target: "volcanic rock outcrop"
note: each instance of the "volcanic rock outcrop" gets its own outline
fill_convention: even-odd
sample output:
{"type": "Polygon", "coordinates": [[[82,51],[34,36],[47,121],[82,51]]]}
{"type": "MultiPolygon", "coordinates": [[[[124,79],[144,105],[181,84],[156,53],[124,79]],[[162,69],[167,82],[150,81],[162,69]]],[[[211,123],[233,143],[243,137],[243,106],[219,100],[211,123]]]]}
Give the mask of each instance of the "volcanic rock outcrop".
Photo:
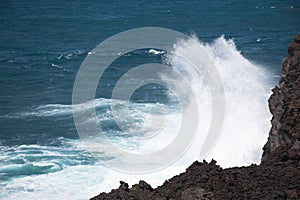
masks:
{"type": "Polygon", "coordinates": [[[287,159],[290,157],[299,156],[300,148],[300,34],[298,34],[288,48],[288,56],[284,59],[282,67],[282,72],[279,83],[279,87],[272,88],[272,94],[269,100],[269,107],[273,116],[271,121],[272,125],[269,135],[268,141],[264,147],[264,152],[262,158],[262,163],[267,163],[279,159],[287,159]]]}
{"type": "Polygon", "coordinates": [[[223,169],[213,160],[208,164],[205,160],[201,163],[197,161],[192,164],[185,172],[166,181],[163,185],[154,189],[143,180],[129,188],[128,184],[121,181],[119,189],[114,189],[109,193],[102,193],[91,199],[95,200],[136,199],[170,200],[181,199],[186,200],[207,199],[300,199],[300,34],[298,34],[288,48],[288,56],[283,60],[282,72],[278,86],[272,89],[272,94],[269,100],[269,107],[273,116],[271,121],[272,125],[267,142],[263,149],[262,163],[259,165],[253,165],[245,167],[239,167],[223,169]]]}

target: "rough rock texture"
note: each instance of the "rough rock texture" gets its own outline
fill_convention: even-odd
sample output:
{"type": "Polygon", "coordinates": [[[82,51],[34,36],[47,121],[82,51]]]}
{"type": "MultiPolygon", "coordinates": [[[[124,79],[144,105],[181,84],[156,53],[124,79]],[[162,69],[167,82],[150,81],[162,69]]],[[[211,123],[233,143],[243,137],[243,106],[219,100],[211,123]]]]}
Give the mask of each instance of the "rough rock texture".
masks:
{"type": "Polygon", "coordinates": [[[215,161],[209,163],[205,162],[201,163],[196,161],[183,173],[168,180],[161,186],[155,189],[143,181],[140,181],[139,184],[134,185],[129,190],[128,185],[122,181],[119,189],[115,189],[108,193],[102,193],[91,200],[97,200],[133,199],[142,200],[146,199],[153,200],[169,200],[174,199],[190,200],[229,199],[300,199],[300,171],[299,160],[288,160],[290,161],[273,163],[270,165],[253,165],[246,167],[223,169],[217,165],[215,161]]]}
{"type": "Polygon", "coordinates": [[[253,165],[245,167],[223,169],[213,160],[209,163],[205,162],[201,163],[197,161],[192,164],[185,172],[168,180],[161,186],[155,189],[145,182],[141,181],[137,184],[129,188],[128,184],[121,181],[119,189],[115,189],[108,193],[102,193],[91,200],[140,199],[170,200],[181,199],[187,200],[206,199],[300,199],[300,95],[300,34],[298,34],[288,48],[288,54],[283,63],[282,74],[279,83],[279,87],[275,87],[269,101],[269,107],[273,116],[272,121],[272,127],[270,131],[268,141],[264,147],[261,166],[253,165]]]}
{"type": "Polygon", "coordinates": [[[279,83],[279,87],[276,86],[272,91],[273,93],[269,99],[269,107],[271,112],[273,116],[271,123],[272,123],[272,127],[270,131],[268,141],[264,147],[264,153],[262,157],[262,163],[266,163],[278,158],[283,155],[277,153],[278,148],[286,151],[285,156],[295,156],[300,153],[300,34],[298,34],[288,48],[288,56],[284,59],[282,68],[282,72],[279,83]]]}

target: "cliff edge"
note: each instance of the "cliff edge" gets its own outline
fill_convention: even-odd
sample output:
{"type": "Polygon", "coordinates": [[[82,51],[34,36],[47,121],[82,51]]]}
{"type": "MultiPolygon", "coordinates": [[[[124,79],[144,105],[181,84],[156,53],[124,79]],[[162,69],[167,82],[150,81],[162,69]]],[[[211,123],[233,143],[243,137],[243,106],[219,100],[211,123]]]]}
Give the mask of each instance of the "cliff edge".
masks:
{"type": "Polygon", "coordinates": [[[281,75],[278,87],[273,88],[271,97],[269,99],[269,109],[273,116],[271,121],[272,127],[269,133],[268,141],[263,148],[264,152],[262,158],[262,163],[266,163],[291,157],[299,155],[300,151],[300,34],[298,34],[288,48],[288,54],[283,62],[281,75]]]}

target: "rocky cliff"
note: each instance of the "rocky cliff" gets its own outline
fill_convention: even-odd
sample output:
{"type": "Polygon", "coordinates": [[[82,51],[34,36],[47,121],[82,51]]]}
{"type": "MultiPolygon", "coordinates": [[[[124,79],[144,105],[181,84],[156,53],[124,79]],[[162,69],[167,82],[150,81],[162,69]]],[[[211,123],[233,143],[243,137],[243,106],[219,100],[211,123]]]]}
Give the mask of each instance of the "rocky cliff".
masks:
{"type": "Polygon", "coordinates": [[[274,160],[275,159],[286,159],[291,156],[296,156],[300,151],[300,34],[298,34],[288,48],[288,56],[283,60],[282,72],[279,83],[279,87],[276,86],[272,91],[273,92],[269,100],[269,107],[273,116],[271,121],[272,125],[269,135],[268,141],[264,147],[264,153],[262,157],[262,163],[266,163],[274,160]],[[283,155],[282,151],[286,152],[283,155]],[[286,158],[279,158],[284,157],[286,158]]]}
{"type": "Polygon", "coordinates": [[[288,48],[288,54],[283,63],[279,85],[272,89],[272,94],[269,100],[269,107],[273,117],[271,121],[272,127],[269,133],[268,141],[264,147],[264,151],[261,165],[253,165],[246,167],[222,169],[215,161],[201,163],[197,161],[192,164],[185,172],[172,178],[157,188],[153,189],[150,185],[143,181],[129,188],[128,184],[121,181],[119,189],[115,189],[108,193],[102,193],[91,200],[110,199],[157,199],[161,200],[168,199],[182,199],[186,200],[203,199],[300,199],[300,34],[298,34],[288,48]]]}

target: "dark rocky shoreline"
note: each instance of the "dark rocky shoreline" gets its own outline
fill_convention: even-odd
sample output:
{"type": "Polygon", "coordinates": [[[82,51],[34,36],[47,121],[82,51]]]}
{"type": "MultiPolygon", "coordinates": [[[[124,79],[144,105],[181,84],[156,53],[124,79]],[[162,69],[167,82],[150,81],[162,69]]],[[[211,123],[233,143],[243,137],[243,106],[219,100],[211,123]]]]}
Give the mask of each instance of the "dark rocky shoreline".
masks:
{"type": "Polygon", "coordinates": [[[279,85],[272,89],[272,94],[269,100],[269,107],[273,117],[271,121],[272,125],[267,142],[263,149],[262,163],[259,165],[253,165],[245,167],[239,167],[223,169],[213,160],[209,163],[204,161],[201,163],[197,161],[192,164],[185,172],[166,181],[163,185],[154,189],[143,180],[129,188],[128,184],[121,181],[119,189],[114,189],[109,193],[102,193],[91,200],[114,199],[153,199],[157,200],[174,199],[183,199],[187,200],[202,199],[300,199],[300,34],[298,34],[288,48],[288,54],[283,62],[281,75],[279,85]]]}

